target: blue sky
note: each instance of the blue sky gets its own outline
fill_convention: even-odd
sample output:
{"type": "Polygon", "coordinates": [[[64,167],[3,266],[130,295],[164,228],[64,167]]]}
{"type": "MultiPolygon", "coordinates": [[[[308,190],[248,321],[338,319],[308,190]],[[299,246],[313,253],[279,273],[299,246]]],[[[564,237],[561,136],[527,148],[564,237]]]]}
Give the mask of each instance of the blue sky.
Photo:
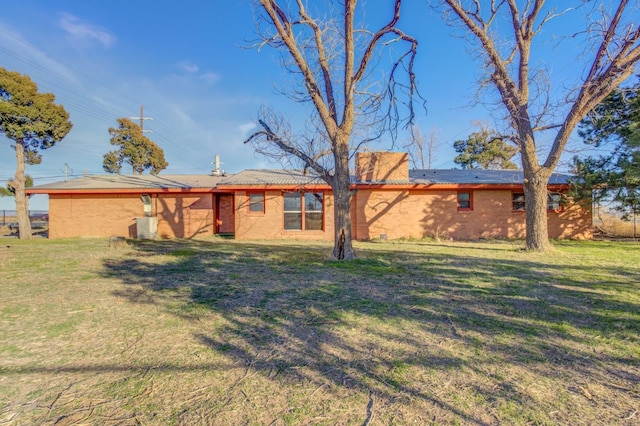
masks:
{"type": "MultiPolygon", "coordinates": [[[[44,152],[42,165],[27,167],[27,172],[40,184],[64,179],[66,169],[70,177],[102,173],[102,156],[110,150],[108,128],[115,126],[117,117],[138,117],[140,105],[144,105],[144,115],[152,118],[143,125],[153,132],[147,135],[164,150],[169,166],[162,174],[210,173],[215,154],[221,155],[224,170],[231,173],[248,168],[278,167],[257,155],[243,142],[253,129],[259,107],[264,104],[285,112],[299,108],[274,91],[274,85],[287,85],[287,75],[280,67],[276,53],[269,49],[245,49],[255,32],[251,0],[158,2],[152,1],[21,0],[3,3],[0,19],[0,66],[29,75],[39,86],[40,92],[52,92],[71,115],[73,129],[61,143],[44,152]]],[[[466,46],[423,1],[408,1],[405,5],[400,26],[421,41],[416,69],[421,92],[427,101],[428,113],[419,115],[417,123],[424,135],[436,132],[438,141],[433,168],[454,168],[452,143],[475,131],[474,122],[491,123],[489,112],[481,106],[471,107],[476,81],[480,74],[466,46]]],[[[0,183],[4,185],[15,173],[15,156],[6,139],[0,142],[0,183]]],[[[554,46],[546,46],[560,75],[574,66],[573,58],[554,46]]],[[[390,1],[368,0],[367,7],[374,19],[390,1]]],[[[33,209],[47,209],[46,197],[36,195],[29,206],[33,209]]],[[[0,209],[13,209],[13,199],[0,197],[0,209]]]]}

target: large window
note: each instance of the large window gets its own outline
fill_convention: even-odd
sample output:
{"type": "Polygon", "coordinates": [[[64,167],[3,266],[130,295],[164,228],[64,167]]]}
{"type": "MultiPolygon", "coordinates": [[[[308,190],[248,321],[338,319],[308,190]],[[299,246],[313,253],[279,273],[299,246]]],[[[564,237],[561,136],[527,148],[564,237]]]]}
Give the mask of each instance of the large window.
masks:
{"type": "Polygon", "coordinates": [[[323,193],[304,193],[296,192],[294,193],[284,193],[284,230],[323,230],[323,193]]]}
{"type": "Polygon", "coordinates": [[[459,191],[457,194],[457,207],[458,211],[469,211],[473,209],[472,196],[472,191],[459,191]]]}
{"type": "MultiPolygon", "coordinates": [[[[559,193],[548,193],[547,200],[547,210],[556,212],[561,210],[561,203],[562,195],[559,193]]],[[[514,192],[512,195],[512,207],[513,211],[525,211],[525,197],[524,193],[518,193],[514,192]]]]}
{"type": "Polygon", "coordinates": [[[264,200],[265,198],[264,193],[248,193],[248,208],[249,212],[256,213],[264,213],[264,200]]]}

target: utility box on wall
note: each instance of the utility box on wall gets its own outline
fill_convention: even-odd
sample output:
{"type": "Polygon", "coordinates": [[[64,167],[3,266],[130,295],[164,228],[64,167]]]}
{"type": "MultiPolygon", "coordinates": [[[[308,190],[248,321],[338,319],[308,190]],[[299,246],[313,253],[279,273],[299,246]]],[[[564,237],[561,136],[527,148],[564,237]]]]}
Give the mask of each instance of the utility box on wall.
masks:
{"type": "Polygon", "coordinates": [[[157,237],[158,227],[158,217],[140,217],[135,219],[136,223],[137,239],[154,239],[157,237]]]}

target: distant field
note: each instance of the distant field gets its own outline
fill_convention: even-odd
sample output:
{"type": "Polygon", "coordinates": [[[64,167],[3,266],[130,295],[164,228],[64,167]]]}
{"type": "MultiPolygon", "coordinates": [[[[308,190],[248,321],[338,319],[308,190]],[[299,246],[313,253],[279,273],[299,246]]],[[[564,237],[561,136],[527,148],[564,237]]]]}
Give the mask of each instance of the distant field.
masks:
{"type": "MultiPolygon", "coordinates": [[[[0,210],[0,237],[17,236],[17,218],[15,210],[0,210]]],[[[48,211],[44,210],[29,210],[33,234],[37,236],[46,236],[48,231],[48,211]]]]}
{"type": "MultiPolygon", "coordinates": [[[[0,226],[4,226],[10,223],[17,221],[17,216],[15,210],[4,210],[0,209],[0,226]]],[[[29,214],[32,221],[40,221],[40,222],[48,220],[48,210],[29,210],[29,214]]]]}
{"type": "Polygon", "coordinates": [[[304,242],[252,243],[213,239],[205,241],[131,241],[128,247],[110,250],[107,239],[33,240],[2,239],[0,249],[0,425],[65,424],[150,425],[217,424],[222,425],[377,424],[505,424],[636,425],[640,420],[640,243],[556,242],[552,254],[525,253],[521,242],[497,241],[469,243],[403,242],[357,243],[358,261],[339,262],[329,259],[330,245],[304,242]]]}
{"type": "Polygon", "coordinates": [[[640,237],[640,218],[637,218],[635,225],[633,220],[622,220],[621,218],[608,214],[601,214],[593,219],[594,226],[606,236],[630,238],[634,237],[636,238],[640,237]]]}

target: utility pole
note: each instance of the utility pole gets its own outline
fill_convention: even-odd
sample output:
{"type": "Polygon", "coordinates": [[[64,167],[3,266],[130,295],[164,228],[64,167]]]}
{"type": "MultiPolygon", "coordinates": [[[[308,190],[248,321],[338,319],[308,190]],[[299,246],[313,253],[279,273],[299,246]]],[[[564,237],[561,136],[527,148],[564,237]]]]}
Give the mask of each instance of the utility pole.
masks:
{"type": "Polygon", "coordinates": [[[143,113],[143,105],[141,105],[140,108],[140,115],[137,117],[130,117],[130,119],[134,120],[139,120],[140,130],[141,128],[142,133],[150,133],[153,131],[149,130],[144,130],[143,124],[145,119],[146,120],[153,120],[153,118],[149,117],[145,117],[143,113]]]}

